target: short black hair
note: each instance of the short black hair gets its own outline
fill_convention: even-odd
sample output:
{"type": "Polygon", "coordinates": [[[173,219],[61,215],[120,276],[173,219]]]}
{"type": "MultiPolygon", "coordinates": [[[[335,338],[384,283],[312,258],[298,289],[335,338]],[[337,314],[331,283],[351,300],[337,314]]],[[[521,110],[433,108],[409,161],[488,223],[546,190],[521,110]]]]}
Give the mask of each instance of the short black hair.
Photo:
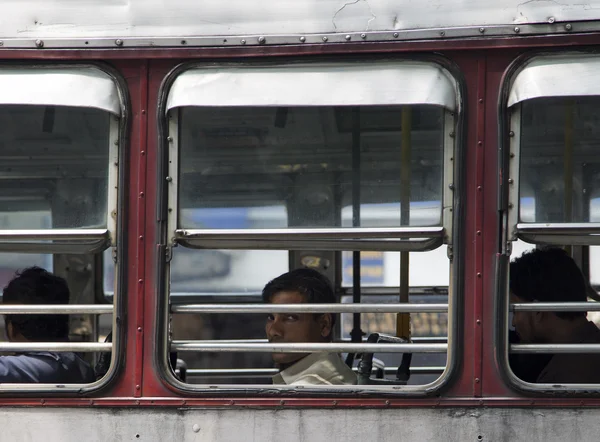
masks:
{"type": "MultiPolygon", "coordinates": [[[[297,292],[305,296],[308,303],[337,303],[332,285],[328,278],[317,270],[309,268],[299,268],[280,275],[267,283],[262,292],[262,298],[265,303],[270,303],[273,296],[277,293],[284,291],[297,292]]],[[[332,320],[332,329],[336,322],[336,314],[331,314],[332,320]]],[[[316,314],[317,317],[323,314],[316,314]]]]}
{"type": "MultiPolygon", "coordinates": [[[[524,253],[510,264],[510,270],[509,287],[511,292],[518,297],[527,301],[548,302],[587,302],[587,286],[583,274],[573,259],[562,249],[554,247],[549,248],[540,248],[524,253]]],[[[554,312],[558,317],[567,318],[586,317],[586,312],[554,312]]]]}
{"type": "MultiPolygon", "coordinates": [[[[60,305],[69,303],[70,295],[67,283],[64,279],[38,267],[30,267],[16,273],[14,278],[3,288],[3,304],[45,304],[60,305]]],[[[69,333],[69,315],[5,315],[5,321],[10,323],[27,339],[33,341],[42,341],[67,340],[69,333]]]]}

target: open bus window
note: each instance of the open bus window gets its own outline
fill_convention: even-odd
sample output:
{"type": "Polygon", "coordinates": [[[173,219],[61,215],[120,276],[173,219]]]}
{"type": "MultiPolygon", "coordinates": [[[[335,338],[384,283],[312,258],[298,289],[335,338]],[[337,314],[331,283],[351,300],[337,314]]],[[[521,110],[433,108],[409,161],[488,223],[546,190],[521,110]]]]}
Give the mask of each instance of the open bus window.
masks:
{"type": "MultiPolygon", "coordinates": [[[[113,76],[93,66],[49,67],[14,67],[6,65],[0,68],[0,130],[2,139],[0,153],[0,282],[3,288],[18,274],[17,281],[27,280],[29,290],[17,290],[21,297],[9,295],[3,302],[26,305],[27,312],[2,317],[8,322],[29,330],[22,333],[24,341],[9,332],[3,346],[16,354],[15,358],[42,358],[47,353],[62,365],[54,371],[31,373],[31,377],[0,378],[0,383],[18,384],[13,387],[2,386],[3,392],[21,388],[19,384],[36,383],[35,388],[51,393],[58,391],[62,394],[81,393],[82,384],[94,385],[108,373],[113,353],[111,343],[104,343],[105,338],[116,331],[113,321],[114,306],[106,299],[103,284],[105,278],[114,280],[111,292],[115,292],[114,276],[119,271],[103,265],[104,256],[118,254],[117,221],[122,214],[118,209],[118,177],[120,136],[123,125],[121,95],[113,76]],[[36,266],[55,275],[47,276],[40,270],[23,270],[36,266]],[[80,367],[73,372],[73,377],[61,367],[80,367]],[[40,354],[27,350],[32,346],[39,348],[40,354]],[[95,372],[100,359],[104,360],[103,366],[95,372]]],[[[30,367],[52,367],[41,362],[30,367]]]]}
{"type": "Polygon", "coordinates": [[[511,263],[505,261],[508,271],[499,296],[510,296],[509,309],[506,313],[506,354],[500,349],[499,359],[510,361],[510,379],[521,389],[543,392],[559,389],[595,389],[600,381],[593,373],[600,370],[600,357],[590,348],[577,351],[569,344],[580,344],[584,347],[600,343],[600,331],[597,326],[598,318],[596,300],[600,299],[593,289],[598,280],[597,263],[598,227],[600,220],[600,158],[597,154],[597,140],[600,133],[600,90],[595,79],[600,70],[600,58],[592,53],[531,56],[510,78],[507,104],[510,130],[506,139],[509,146],[508,203],[507,207],[508,239],[512,241],[511,263]],[[530,250],[520,254],[519,239],[528,242],[530,250]],[[537,310],[531,310],[531,303],[542,303],[537,310]],[[588,373],[579,367],[589,367],[588,373]],[[565,369],[570,364],[573,370],[565,369]]]}
{"type": "MultiPolygon", "coordinates": [[[[164,354],[177,351],[186,366],[186,387],[201,391],[209,385],[269,384],[278,367],[271,358],[272,346],[324,344],[319,341],[266,341],[265,328],[270,306],[262,305],[261,290],[270,280],[290,270],[306,267],[320,271],[333,283],[333,307],[370,318],[366,309],[387,304],[391,315],[426,304],[422,298],[406,296],[389,305],[389,287],[400,285],[400,253],[409,253],[416,264],[409,285],[421,284],[416,271],[435,255],[443,288],[430,311],[441,312],[436,330],[440,342],[411,341],[410,331],[367,328],[363,331],[391,334],[395,343],[383,350],[390,365],[406,359],[399,350],[441,354],[432,367],[424,367],[431,376],[407,384],[406,379],[388,378],[388,385],[401,385],[413,392],[442,382],[451,359],[448,293],[461,276],[453,271],[445,244],[453,241],[454,162],[457,121],[456,88],[450,74],[435,64],[416,62],[381,62],[366,66],[343,63],[234,68],[192,68],[176,76],[167,95],[165,125],[169,135],[167,231],[172,248],[167,268],[170,311],[163,316],[170,343],[161,356],[168,374],[174,367],[164,354]],[[377,276],[365,267],[360,281],[347,282],[354,251],[360,250],[364,259],[381,260],[377,276]],[[365,297],[362,304],[348,305],[348,295],[371,287],[385,289],[382,296],[365,297]]],[[[347,331],[342,319],[326,352],[358,355],[364,340],[347,331]]],[[[386,379],[369,379],[370,371],[360,384],[383,385],[386,379]]],[[[348,357],[346,369],[356,370],[358,360],[348,357]]],[[[181,371],[172,380],[181,386],[181,371]]],[[[414,313],[415,321],[425,318],[414,313]]]]}

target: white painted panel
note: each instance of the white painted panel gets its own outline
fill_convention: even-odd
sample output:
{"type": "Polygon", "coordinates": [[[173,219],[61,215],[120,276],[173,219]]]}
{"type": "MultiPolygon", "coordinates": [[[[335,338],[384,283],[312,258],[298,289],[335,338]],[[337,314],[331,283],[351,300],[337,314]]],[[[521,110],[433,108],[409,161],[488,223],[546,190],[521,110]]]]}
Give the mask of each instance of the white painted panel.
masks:
{"type": "Polygon", "coordinates": [[[571,55],[543,56],[534,58],[518,73],[513,82],[510,92],[508,102],[509,107],[526,100],[545,97],[586,96],[600,95],[600,83],[598,79],[600,75],[600,56],[593,54],[569,54],[571,55]]]}
{"type": "Polygon", "coordinates": [[[479,441],[509,442],[596,441],[600,432],[600,411],[595,408],[565,408],[453,407],[382,409],[355,408],[339,409],[332,408],[322,409],[213,409],[159,408],[145,406],[141,409],[119,408],[12,408],[4,407],[0,419],[3,441],[86,442],[124,441],[246,442],[250,441],[277,442],[394,441],[479,441]]]}
{"type": "Polygon", "coordinates": [[[520,0],[444,0],[266,0],[258,2],[245,0],[67,0],[3,0],[0,18],[0,38],[153,37],[258,34],[262,35],[365,31],[377,31],[489,25],[537,23],[547,23],[551,17],[557,21],[589,20],[600,17],[600,2],[596,0],[585,1],[565,0],[560,2],[549,0],[524,1],[520,0]]]}
{"type": "Polygon", "coordinates": [[[0,68],[0,105],[47,105],[98,108],[117,115],[121,115],[121,107],[117,88],[115,83],[106,73],[94,68],[80,68],[75,67],[66,69],[55,68],[51,69],[43,68],[38,69],[26,68],[0,68]]]}
{"type": "Polygon", "coordinates": [[[185,106],[316,106],[429,104],[443,106],[453,111],[457,106],[454,81],[445,70],[434,64],[419,62],[383,62],[374,64],[334,63],[293,64],[280,66],[208,68],[191,69],[181,74],[175,81],[168,96],[167,109],[185,106]]]}

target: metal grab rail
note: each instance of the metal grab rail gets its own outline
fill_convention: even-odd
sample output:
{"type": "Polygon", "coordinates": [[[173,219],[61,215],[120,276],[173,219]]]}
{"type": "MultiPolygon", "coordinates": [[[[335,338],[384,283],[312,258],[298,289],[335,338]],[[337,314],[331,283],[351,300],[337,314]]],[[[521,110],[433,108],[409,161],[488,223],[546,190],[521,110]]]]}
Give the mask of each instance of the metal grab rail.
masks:
{"type": "MultiPolygon", "coordinates": [[[[275,368],[257,368],[255,369],[187,369],[186,371],[187,375],[209,377],[223,377],[227,376],[238,377],[270,377],[275,375],[281,371],[275,368]]],[[[410,370],[411,374],[420,375],[430,375],[441,374],[445,369],[445,367],[411,367],[410,370]]],[[[385,374],[396,374],[398,368],[390,367],[386,367],[383,369],[385,374]]],[[[373,368],[372,372],[374,373],[379,369],[373,368]]],[[[353,367],[353,371],[357,372],[357,367],[353,367]]]]}
{"type": "Polygon", "coordinates": [[[21,342],[17,343],[9,342],[0,342],[0,352],[112,352],[112,343],[73,343],[69,342],[65,343],[49,342],[21,342]]]}
{"type": "Polygon", "coordinates": [[[186,352],[255,352],[278,353],[319,353],[334,352],[338,353],[343,352],[355,353],[359,352],[380,353],[402,353],[406,352],[415,353],[442,353],[447,352],[448,344],[373,344],[341,343],[262,343],[236,344],[214,343],[205,343],[200,340],[173,340],[170,346],[171,351],[186,352]]]}
{"type": "Polygon", "coordinates": [[[530,303],[519,303],[509,304],[510,311],[538,311],[575,312],[596,311],[600,311],[600,302],[575,302],[571,303],[561,302],[534,302],[530,303]]]}
{"type": "Polygon", "coordinates": [[[114,312],[114,308],[111,304],[105,305],[78,305],[74,304],[66,305],[0,305],[0,314],[12,314],[17,315],[34,314],[38,315],[73,314],[111,314],[114,312]]]}
{"type": "Polygon", "coordinates": [[[600,353],[600,344],[510,344],[509,349],[510,353],[547,354],[566,354],[581,353],[585,354],[600,353]]]}
{"type": "Polygon", "coordinates": [[[171,313],[287,313],[386,313],[415,312],[448,312],[448,304],[421,304],[396,303],[392,304],[187,304],[189,305],[182,304],[171,307],[171,313]]]}

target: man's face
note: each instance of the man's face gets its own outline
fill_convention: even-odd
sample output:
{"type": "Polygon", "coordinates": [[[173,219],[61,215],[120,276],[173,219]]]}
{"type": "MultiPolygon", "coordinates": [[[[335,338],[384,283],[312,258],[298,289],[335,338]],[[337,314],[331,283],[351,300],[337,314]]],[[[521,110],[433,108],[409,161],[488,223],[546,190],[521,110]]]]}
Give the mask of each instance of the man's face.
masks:
{"type": "MultiPolygon", "coordinates": [[[[537,339],[536,332],[536,323],[535,318],[536,312],[521,311],[513,312],[513,317],[512,324],[516,331],[522,343],[535,343],[537,339]]],[[[526,301],[511,293],[510,298],[510,303],[525,303],[526,301]]]]}
{"type": "MultiPolygon", "coordinates": [[[[268,315],[265,329],[268,340],[272,343],[324,342],[331,332],[331,325],[330,315],[327,314],[319,316],[312,313],[275,313],[268,315]]],[[[283,291],[274,294],[271,298],[271,304],[295,304],[306,303],[306,297],[300,293],[294,292],[283,291]]],[[[280,365],[293,363],[307,355],[306,353],[273,353],[272,355],[274,362],[280,365]]]]}

